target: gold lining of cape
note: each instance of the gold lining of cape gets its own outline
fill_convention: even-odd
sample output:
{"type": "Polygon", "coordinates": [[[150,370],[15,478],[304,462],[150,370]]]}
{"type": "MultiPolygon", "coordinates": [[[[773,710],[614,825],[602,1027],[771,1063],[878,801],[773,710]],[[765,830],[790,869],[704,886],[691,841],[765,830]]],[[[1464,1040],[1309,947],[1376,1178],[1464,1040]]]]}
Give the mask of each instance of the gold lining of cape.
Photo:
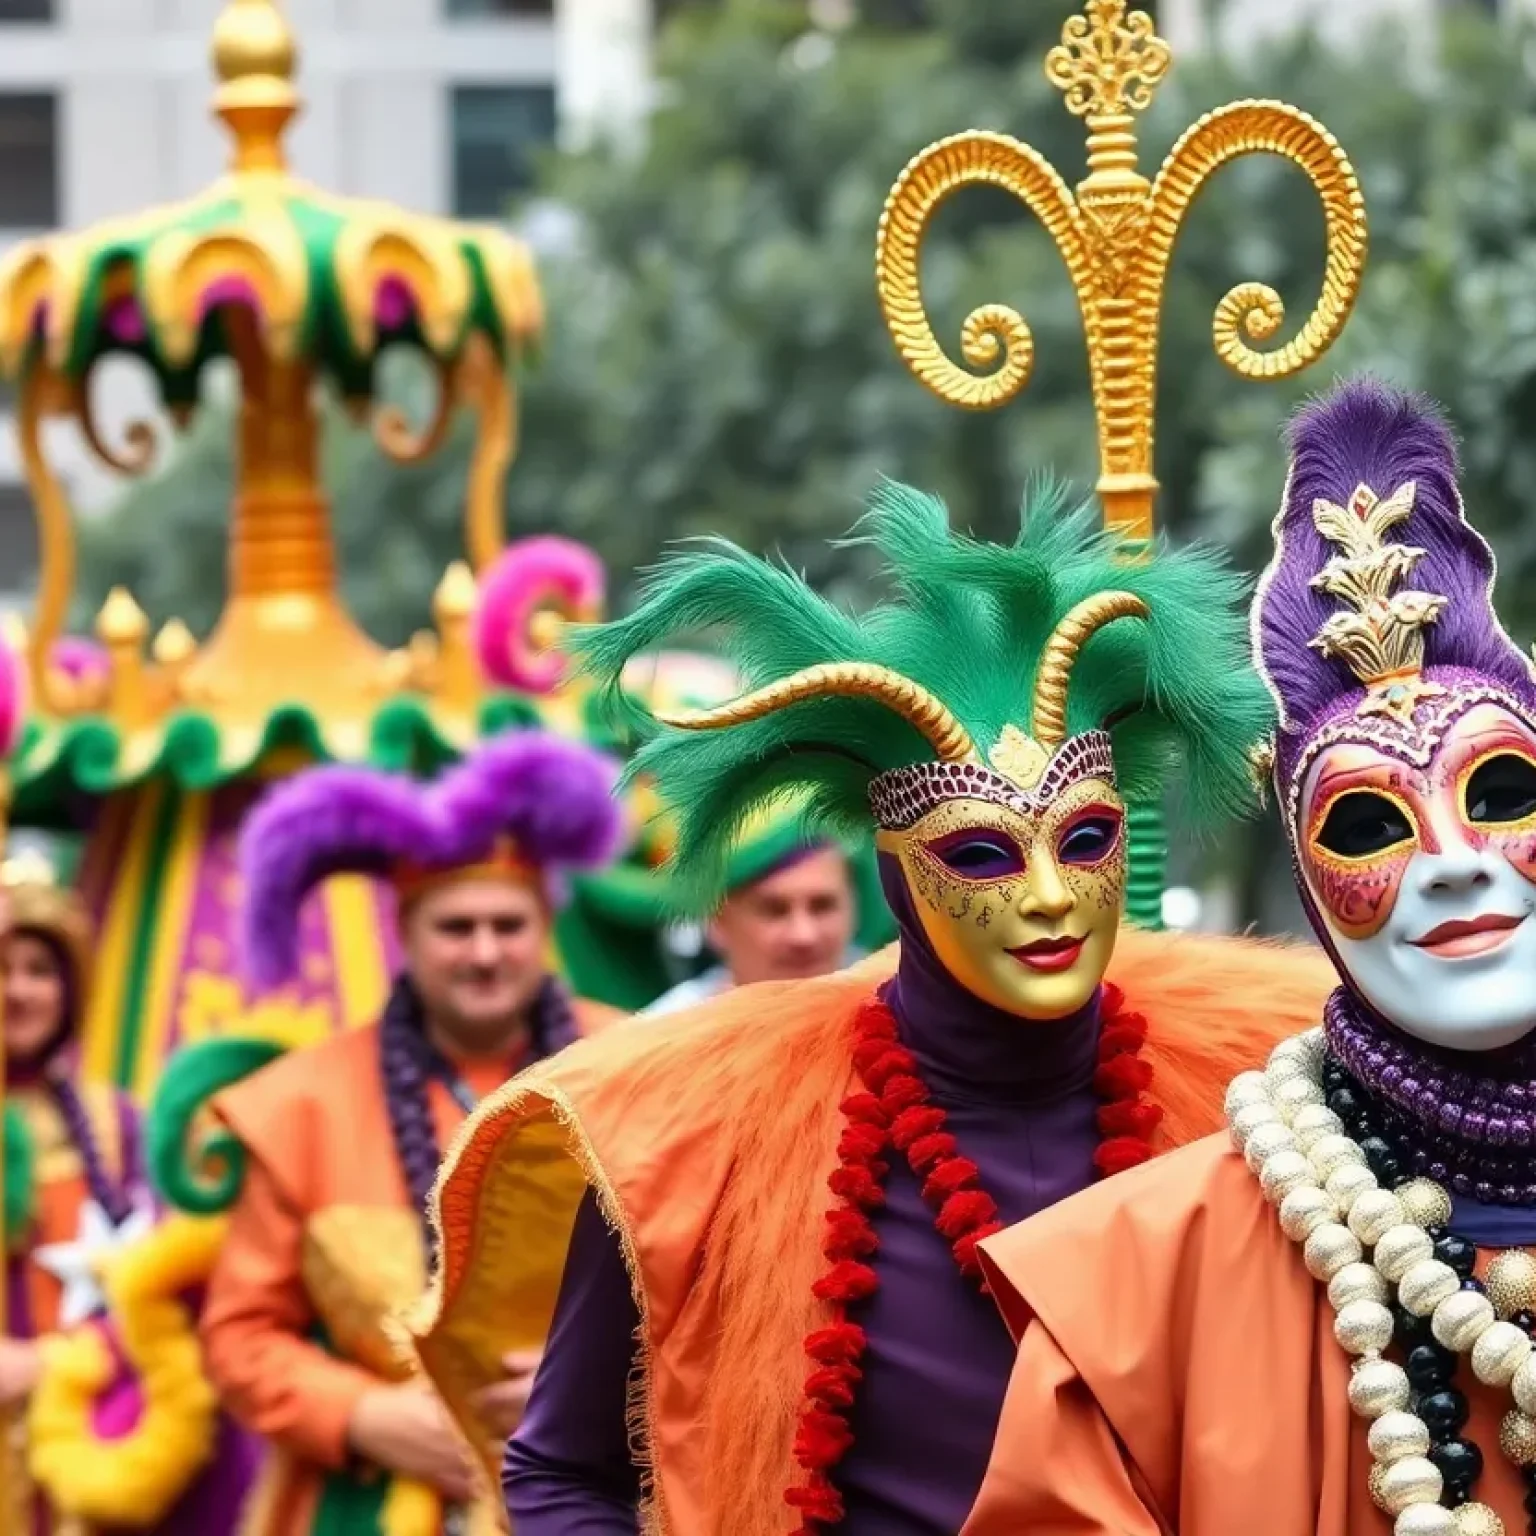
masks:
{"type": "MultiPolygon", "coordinates": [[[[664,1495],[655,1474],[654,1449],[657,1439],[652,1386],[653,1353],[650,1341],[650,1314],[634,1229],[568,1094],[535,1070],[488,1095],[459,1129],[440,1169],[428,1211],[439,1254],[447,1255],[441,1208],[442,1192],[451,1184],[482,1123],[504,1117],[510,1122],[490,1153],[474,1197],[476,1220],[494,1194],[512,1138],[542,1120],[565,1132],[563,1151],[595,1194],[605,1222],[618,1236],[639,1319],[635,1335],[635,1358],[626,1393],[626,1419],[633,1462],[642,1484],[639,1513],[641,1536],[664,1536],[668,1528],[664,1495]]],[[[443,1259],[438,1260],[428,1291],[407,1321],[420,1370],[431,1380],[471,1445],[480,1451],[481,1470],[496,1484],[500,1468],[482,1452],[488,1438],[480,1432],[469,1398],[500,1375],[498,1360],[494,1375],[466,1364],[467,1346],[456,1341],[455,1324],[483,1330],[494,1313],[505,1312],[505,1292],[498,1293],[495,1277],[475,1278],[475,1243],[464,1259],[452,1299],[447,1298],[443,1259]],[[461,1298],[470,1284],[486,1286],[485,1316],[461,1298]]],[[[580,1194],[570,1205],[566,1248],[580,1194]]]]}

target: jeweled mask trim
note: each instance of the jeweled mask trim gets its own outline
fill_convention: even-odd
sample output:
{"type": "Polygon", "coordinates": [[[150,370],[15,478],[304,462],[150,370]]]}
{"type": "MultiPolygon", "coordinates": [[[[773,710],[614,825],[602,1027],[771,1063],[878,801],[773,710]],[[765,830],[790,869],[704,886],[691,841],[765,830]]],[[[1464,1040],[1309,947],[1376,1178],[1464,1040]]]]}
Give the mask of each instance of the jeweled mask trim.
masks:
{"type": "Polygon", "coordinates": [[[1422,700],[1408,723],[1388,714],[1362,715],[1357,711],[1342,715],[1315,734],[1291,771],[1286,801],[1288,824],[1293,829],[1299,825],[1301,796],[1310,768],[1324,750],[1338,743],[1367,745],[1416,769],[1427,767],[1452,724],[1477,704],[1491,703],[1509,712],[1536,732],[1536,712],[1505,688],[1492,684],[1466,684],[1422,700]]]}
{"type": "Polygon", "coordinates": [[[1076,783],[1097,778],[1116,786],[1110,734],[1097,728],[1068,738],[1051,756],[1034,787],[1027,789],[981,762],[925,762],[890,770],[876,777],[870,784],[869,797],[874,818],[882,831],[899,832],[907,830],[938,805],[958,799],[986,800],[1023,815],[1038,813],[1076,783]]]}

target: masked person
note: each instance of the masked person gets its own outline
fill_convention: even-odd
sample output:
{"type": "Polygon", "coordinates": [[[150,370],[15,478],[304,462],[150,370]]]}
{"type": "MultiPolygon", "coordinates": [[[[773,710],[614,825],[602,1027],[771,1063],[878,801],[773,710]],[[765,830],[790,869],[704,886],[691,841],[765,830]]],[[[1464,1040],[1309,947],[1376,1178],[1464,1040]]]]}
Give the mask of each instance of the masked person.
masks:
{"type": "MultiPolygon", "coordinates": [[[[475,1101],[529,1063],[553,1054],[610,1015],[573,998],[547,970],[552,916],[567,872],[598,867],[615,853],[621,830],[610,762],[587,748],[529,730],[490,740],[431,786],[364,769],[319,767],[283,783],[254,811],[241,836],[248,960],[258,984],[287,981],[300,964],[300,907],[320,881],[342,871],[388,878],[397,893],[404,964],[378,1025],[293,1054],[217,1094],[212,1109],[233,1136],[246,1167],[201,1324],[213,1377],[231,1411],[275,1448],[246,1529],[275,1536],[387,1536],[483,1526],[453,1513],[473,1501],[465,1447],[428,1386],[410,1378],[388,1326],[393,1311],[421,1289],[430,1241],[423,1214],[441,1151],[475,1101]]],[[[478,1404],[500,1436],[517,1423],[535,1357],[505,1357],[478,1404]]]]}
{"type": "Polygon", "coordinates": [[[506,1505],[520,1536],[662,1528],[681,1536],[776,1536],[786,1530],[950,1534],[958,1529],[978,1490],[1008,1374],[1007,1335],[981,1288],[975,1244],[988,1233],[1216,1125],[1223,1076],[1321,1005],[1326,966],[1259,945],[1121,931],[1128,795],[1155,793],[1177,759],[1196,812],[1236,810],[1252,793],[1246,753],[1269,719],[1261,686],[1243,663],[1238,583],[1207,553],[1160,550],[1146,562],[1122,562],[1091,516],[1047,492],[1030,497],[1016,543],[994,546],[954,534],[937,500],[890,486],[860,532],[883,555],[895,599],[858,618],[821,600],[790,572],[726,548],[669,562],[634,615],[591,636],[589,664],[611,686],[630,657],[697,625],[719,633],[751,692],[718,710],[661,728],[636,759],[680,816],[677,866],[708,910],[737,828],[766,804],[798,791],[830,832],[876,834],[885,889],[901,929],[897,951],[833,977],[739,988],[688,1013],[584,1043],[483,1106],[441,1177],[442,1273],[418,1343],[423,1362],[477,1443],[487,1437],[472,1396],[501,1343],[552,1333],[527,1415],[504,1460],[506,1505]],[[552,1218],[552,1164],[565,1157],[568,1253],[493,1242],[538,1204],[552,1218]]]}
{"type": "Polygon", "coordinates": [[[1247,1529],[1273,1536],[1493,1536],[1527,1530],[1536,1516],[1536,1263],[1526,1250],[1536,1239],[1536,679],[1490,607],[1494,560],[1463,512],[1451,433],[1428,402],[1361,381],[1308,408],[1292,429],[1290,475],[1253,621],[1257,657],[1281,710],[1273,777],[1305,907],[1340,977],[1316,1028],[1277,1047],[1265,1071],[1240,1076],[1228,1093],[1232,1140],[1214,1137],[989,1244],[994,1290],[1023,1339],[989,1478],[968,1533],[1088,1531],[1216,1536],[1247,1529]]]}

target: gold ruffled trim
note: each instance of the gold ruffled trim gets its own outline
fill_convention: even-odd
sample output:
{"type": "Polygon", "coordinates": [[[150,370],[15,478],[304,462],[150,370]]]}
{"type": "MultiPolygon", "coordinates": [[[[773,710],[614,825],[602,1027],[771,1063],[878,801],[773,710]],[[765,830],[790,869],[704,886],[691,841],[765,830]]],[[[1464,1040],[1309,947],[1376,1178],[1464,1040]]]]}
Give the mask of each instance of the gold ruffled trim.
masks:
{"type": "Polygon", "coordinates": [[[645,1536],[665,1536],[669,1524],[653,1461],[657,1434],[654,1402],[650,1310],[634,1228],[570,1098],[560,1086],[534,1072],[506,1085],[482,1103],[461,1128],[441,1168],[428,1211],[441,1257],[427,1293],[405,1318],[418,1361],[479,1456],[481,1468],[495,1484],[500,1468],[486,1450],[490,1440],[470,1405],[473,1394],[500,1378],[500,1356],[547,1334],[581,1188],[559,1188],[558,1162],[571,1163],[595,1194],[604,1219],[618,1236],[638,1313],[634,1368],[628,1385],[626,1411],[633,1460],[641,1478],[641,1529],[645,1536]],[[529,1246],[529,1236],[540,1228],[559,1237],[554,1262],[543,1276],[533,1272],[529,1246]],[[466,1217],[451,1208],[463,1204],[462,1183],[473,1205],[466,1217]],[[528,1265],[521,1278],[498,1259],[528,1265]]]}

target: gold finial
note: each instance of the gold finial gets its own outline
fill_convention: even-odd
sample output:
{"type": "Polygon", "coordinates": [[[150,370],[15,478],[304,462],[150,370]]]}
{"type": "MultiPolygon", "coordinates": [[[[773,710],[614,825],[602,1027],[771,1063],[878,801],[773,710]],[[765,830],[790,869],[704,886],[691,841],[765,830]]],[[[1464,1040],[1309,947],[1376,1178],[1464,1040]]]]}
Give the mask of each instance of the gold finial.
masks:
{"type": "Polygon", "coordinates": [[[1173,60],[1168,44],[1156,35],[1151,18],[1144,11],[1127,14],[1124,0],[1087,0],[1086,15],[1070,17],[1063,27],[1063,41],[1046,56],[1046,78],[1065,94],[1067,109],[1074,115],[1095,119],[1119,119],[1146,109],[1173,60]]]}
{"type": "Polygon", "coordinates": [[[151,648],[152,657],[159,665],[174,670],[184,665],[196,653],[196,642],[190,630],[180,618],[173,618],[164,625],[156,635],[151,648]]]}
{"type": "Polygon", "coordinates": [[[143,726],[151,714],[142,650],[149,627],[147,617],[124,587],[115,587],[110,592],[97,617],[95,631],[109,654],[108,706],[118,725],[131,730],[143,726]]]}
{"type": "Polygon", "coordinates": [[[98,637],[109,650],[116,650],[126,646],[139,647],[148,633],[149,624],[146,616],[126,588],[118,586],[111,589],[98,615],[95,626],[98,637]]]}
{"type": "Polygon", "coordinates": [[[441,631],[444,621],[467,619],[474,611],[478,596],[478,587],[474,576],[466,561],[453,561],[447,568],[436,589],[433,599],[433,614],[441,631]]]}
{"type": "Polygon", "coordinates": [[[438,634],[434,681],[437,698],[450,708],[470,712],[474,707],[481,693],[481,679],[471,638],[471,624],[478,597],[478,586],[466,561],[454,561],[446,570],[433,598],[433,612],[438,634]]]}
{"type": "Polygon", "coordinates": [[[1411,517],[1416,495],[1416,482],[1407,481],[1383,499],[1362,482],[1343,507],[1319,497],[1313,504],[1313,521],[1320,534],[1344,553],[1331,559],[1309,584],[1343,601],[1348,608],[1331,616],[1308,644],[1326,657],[1342,659],[1353,675],[1366,686],[1367,695],[1355,711],[1361,715],[1388,715],[1410,725],[1420,700],[1445,694],[1445,688],[1422,678],[1427,630],[1449,604],[1446,596],[1399,587],[1426,555],[1423,548],[1387,541],[1387,534],[1411,517]]]}
{"type": "Polygon", "coordinates": [[[1293,374],[1322,356],[1340,331],[1355,301],[1367,251],[1364,206],[1354,169],[1332,135],[1304,112],[1276,101],[1239,101],[1207,114],[1186,131],[1150,182],[1138,169],[1135,115],[1148,106],[1172,59],[1145,12],[1127,12],[1125,0],[1086,0],[1085,13],[1069,19],[1045,66],[1048,78],[1064,92],[1068,109],[1087,121],[1089,175],[1074,190],[1035,149],[1006,135],[974,130],[935,143],[909,163],[887,199],[877,241],[877,286],[883,311],[899,353],[914,374],[946,402],[970,409],[991,409],[1012,399],[1029,382],[1035,342],[1025,317],[1006,304],[981,305],[966,318],[961,333],[962,368],[941,348],[923,306],[919,278],[921,245],[936,209],[959,188],[983,183],[1011,192],[1038,217],[1067,263],[1085,322],[1102,463],[1098,487],[1107,523],[1132,541],[1149,539],[1153,528],[1153,431],[1158,333],[1165,277],[1184,215],[1211,174],[1233,159],[1261,151],[1291,160],[1311,180],[1324,205],[1327,246],[1323,293],[1300,331],[1284,346],[1262,353],[1248,343],[1273,337],[1284,319],[1284,303],[1271,287],[1250,281],[1230,289],[1216,309],[1212,333],[1218,356],[1244,378],[1271,379],[1293,374]]]}
{"type": "Polygon", "coordinates": [[[297,44],[276,0],[228,0],[212,32],[212,59],[220,84],[214,96],[214,110],[230,129],[234,139],[232,168],[236,173],[286,170],[282,133],[299,108],[300,100],[292,82],[297,68],[297,44]]]}

